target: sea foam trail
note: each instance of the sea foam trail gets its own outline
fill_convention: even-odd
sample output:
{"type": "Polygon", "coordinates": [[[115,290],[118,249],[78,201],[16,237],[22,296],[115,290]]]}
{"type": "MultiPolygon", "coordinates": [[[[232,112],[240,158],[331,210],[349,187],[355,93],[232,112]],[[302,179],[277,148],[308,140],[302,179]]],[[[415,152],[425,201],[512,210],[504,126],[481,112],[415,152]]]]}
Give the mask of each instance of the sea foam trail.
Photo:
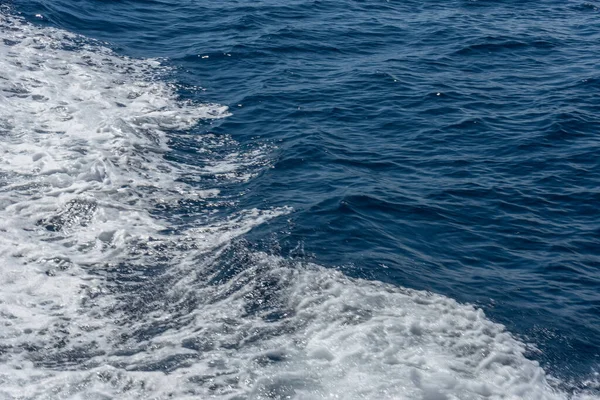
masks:
{"type": "Polygon", "coordinates": [[[565,399],[570,396],[553,389],[540,366],[524,356],[527,347],[485,316],[482,311],[439,295],[349,278],[337,271],[248,250],[243,241],[235,240],[253,227],[290,211],[285,209],[235,211],[226,217],[213,217],[209,208],[202,223],[180,225],[155,211],[157,207],[186,200],[219,199],[218,189],[185,183],[179,177],[218,171],[233,182],[242,174],[232,174],[238,163],[248,166],[252,161],[236,152],[202,166],[166,161],[169,135],[192,128],[200,120],[227,116],[226,107],[179,102],[174,89],[159,78],[162,69],[157,61],[126,59],[95,43],[61,30],[33,26],[5,12],[0,17],[0,206],[0,397],[9,399],[208,398],[247,399],[565,399]]]}

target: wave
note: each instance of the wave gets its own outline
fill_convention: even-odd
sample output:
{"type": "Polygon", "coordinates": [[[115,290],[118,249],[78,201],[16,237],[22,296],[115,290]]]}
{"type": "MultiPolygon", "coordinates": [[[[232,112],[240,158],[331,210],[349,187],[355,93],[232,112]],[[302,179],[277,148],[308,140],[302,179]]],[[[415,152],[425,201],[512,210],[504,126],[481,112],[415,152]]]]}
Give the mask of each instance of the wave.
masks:
{"type": "Polygon", "coordinates": [[[254,227],[291,212],[288,208],[237,210],[219,214],[211,204],[221,201],[220,186],[202,177],[219,175],[219,180],[232,184],[255,176],[243,171],[264,168],[266,155],[259,149],[245,156],[229,142],[225,156],[202,155],[216,138],[193,131],[197,123],[229,115],[225,106],[180,101],[176,88],[164,79],[165,67],[158,61],[121,57],[101,44],[59,29],[33,26],[3,9],[0,18],[0,134],[3,142],[0,160],[0,333],[0,394],[8,399],[145,398],[314,399],[320,398],[441,399],[563,399],[571,396],[558,390],[537,363],[524,356],[530,349],[477,309],[443,296],[345,276],[340,271],[255,251],[240,238],[254,227]],[[182,139],[195,148],[188,157],[174,157],[170,142],[182,139]],[[192,215],[176,219],[160,210],[175,210],[183,203],[194,203],[192,215]]]}

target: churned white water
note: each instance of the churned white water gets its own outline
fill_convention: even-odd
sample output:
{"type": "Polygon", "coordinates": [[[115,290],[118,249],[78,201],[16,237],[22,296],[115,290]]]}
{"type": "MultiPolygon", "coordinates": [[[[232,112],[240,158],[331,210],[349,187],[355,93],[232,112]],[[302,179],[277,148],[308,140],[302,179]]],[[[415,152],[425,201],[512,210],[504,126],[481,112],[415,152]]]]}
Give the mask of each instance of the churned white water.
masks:
{"type": "MultiPolygon", "coordinates": [[[[241,210],[224,217],[209,217],[180,226],[155,210],[166,205],[176,207],[181,200],[219,200],[219,189],[194,187],[192,177],[210,173],[232,181],[251,179],[252,175],[237,171],[265,158],[260,149],[246,155],[235,152],[198,166],[167,161],[169,135],[188,130],[200,121],[228,116],[226,106],[180,102],[174,88],[160,79],[163,69],[158,61],[123,58],[97,43],[58,29],[36,27],[6,13],[0,16],[0,335],[0,399],[132,399],[201,398],[250,399],[565,399],[569,396],[552,388],[541,366],[525,357],[526,346],[484,315],[482,311],[440,295],[346,277],[338,271],[251,251],[236,239],[259,224],[288,213],[289,209],[241,210]]],[[[202,146],[202,137],[193,138],[202,146]]]]}

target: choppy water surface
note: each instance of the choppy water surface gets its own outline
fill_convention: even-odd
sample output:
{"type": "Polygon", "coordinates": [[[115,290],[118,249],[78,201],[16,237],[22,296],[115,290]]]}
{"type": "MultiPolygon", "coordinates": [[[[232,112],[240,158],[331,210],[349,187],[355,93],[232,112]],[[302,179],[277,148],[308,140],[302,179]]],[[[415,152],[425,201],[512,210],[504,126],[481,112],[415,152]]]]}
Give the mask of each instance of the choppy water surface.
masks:
{"type": "Polygon", "coordinates": [[[9,399],[204,398],[241,399],[558,399],[599,397],[600,340],[600,2],[540,1],[530,5],[509,1],[273,1],[125,0],[115,1],[17,0],[0,5],[0,397],[9,399]]]}

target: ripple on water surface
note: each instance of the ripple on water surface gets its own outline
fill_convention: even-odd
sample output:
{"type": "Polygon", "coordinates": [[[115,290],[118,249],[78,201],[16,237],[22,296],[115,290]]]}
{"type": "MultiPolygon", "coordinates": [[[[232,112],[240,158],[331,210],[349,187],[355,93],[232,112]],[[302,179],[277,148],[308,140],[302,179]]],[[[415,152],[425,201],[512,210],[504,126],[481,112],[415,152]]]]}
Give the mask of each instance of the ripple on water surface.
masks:
{"type": "Polygon", "coordinates": [[[336,395],[346,398],[563,398],[584,388],[597,394],[599,303],[598,147],[598,11],[594,3],[545,1],[525,6],[511,2],[309,2],[213,3],[155,1],[83,2],[16,1],[17,7],[46,28],[5,16],[2,22],[0,132],[6,138],[0,182],[4,240],[2,317],[10,328],[2,337],[3,389],[8,396],[49,397],[103,396],[153,397],[316,398],[336,395]],[[236,238],[245,234],[248,240],[269,238],[267,251],[314,257],[321,264],[342,266],[346,275],[305,261],[293,261],[266,254],[263,247],[236,238]],[[479,306],[523,340],[517,340],[477,310],[446,297],[402,288],[428,289],[479,306]],[[94,42],[50,26],[56,26],[109,42],[120,52],[137,58],[124,58],[94,42]],[[233,115],[218,123],[213,118],[227,115],[225,108],[208,101],[230,105],[233,115]],[[169,57],[159,63],[147,57],[169,57]]]}

